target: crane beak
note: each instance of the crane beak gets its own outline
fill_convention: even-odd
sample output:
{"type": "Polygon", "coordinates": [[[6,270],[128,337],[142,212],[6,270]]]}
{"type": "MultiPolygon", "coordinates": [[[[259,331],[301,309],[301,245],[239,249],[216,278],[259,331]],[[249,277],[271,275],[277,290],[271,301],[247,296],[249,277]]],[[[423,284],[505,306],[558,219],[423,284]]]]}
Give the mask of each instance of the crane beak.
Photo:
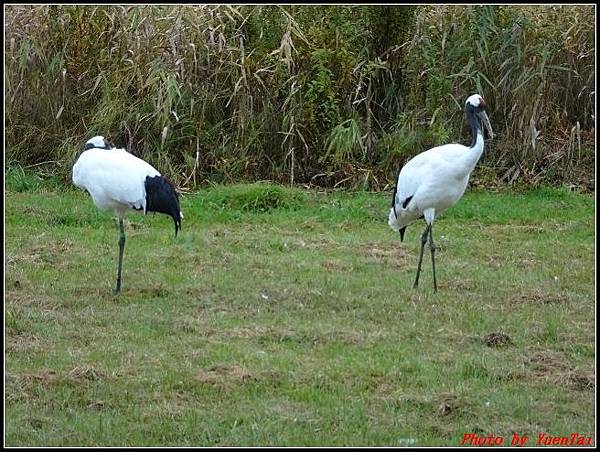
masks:
{"type": "Polygon", "coordinates": [[[400,229],[399,228],[400,239],[401,237],[401,242],[403,242],[405,232],[406,228],[406,226],[405,226],[400,229]]]}
{"type": "Polygon", "coordinates": [[[489,118],[485,110],[481,110],[478,114],[488,132],[488,135],[490,139],[494,139],[494,135],[489,118]]]}

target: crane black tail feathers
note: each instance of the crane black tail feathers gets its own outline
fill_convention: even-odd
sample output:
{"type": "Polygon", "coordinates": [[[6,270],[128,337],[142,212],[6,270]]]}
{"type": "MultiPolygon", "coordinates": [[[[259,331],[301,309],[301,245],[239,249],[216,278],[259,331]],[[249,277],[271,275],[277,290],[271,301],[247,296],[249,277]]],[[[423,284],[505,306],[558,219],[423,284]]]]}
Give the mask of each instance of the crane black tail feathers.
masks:
{"type": "Polygon", "coordinates": [[[181,215],[178,195],[172,183],[165,176],[156,176],[152,177],[148,176],[145,181],[146,201],[146,211],[162,213],[171,216],[175,224],[175,235],[177,235],[179,229],[181,229],[181,215]]]}

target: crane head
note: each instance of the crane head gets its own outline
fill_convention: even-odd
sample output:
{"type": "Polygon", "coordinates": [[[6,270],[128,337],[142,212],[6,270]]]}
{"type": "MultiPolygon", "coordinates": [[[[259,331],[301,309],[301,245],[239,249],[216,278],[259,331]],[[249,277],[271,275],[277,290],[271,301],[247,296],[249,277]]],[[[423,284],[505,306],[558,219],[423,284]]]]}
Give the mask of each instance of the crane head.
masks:
{"type": "Polygon", "coordinates": [[[388,224],[392,230],[399,233],[400,235],[401,241],[403,241],[406,227],[405,225],[401,226],[398,222],[398,218],[395,211],[393,207],[390,210],[388,218],[388,224]]]}
{"type": "Polygon", "coordinates": [[[465,104],[466,108],[471,108],[478,117],[480,118],[488,132],[489,138],[493,139],[494,135],[489,118],[486,111],[487,104],[481,95],[477,94],[473,94],[467,98],[465,104]]]}
{"type": "Polygon", "coordinates": [[[91,149],[94,148],[107,149],[111,149],[114,147],[112,141],[109,139],[107,139],[102,136],[95,136],[87,141],[85,146],[85,150],[91,149]]]}
{"type": "Polygon", "coordinates": [[[473,94],[467,98],[465,104],[468,104],[476,108],[479,107],[486,107],[486,104],[482,96],[478,94],[473,94]]]}

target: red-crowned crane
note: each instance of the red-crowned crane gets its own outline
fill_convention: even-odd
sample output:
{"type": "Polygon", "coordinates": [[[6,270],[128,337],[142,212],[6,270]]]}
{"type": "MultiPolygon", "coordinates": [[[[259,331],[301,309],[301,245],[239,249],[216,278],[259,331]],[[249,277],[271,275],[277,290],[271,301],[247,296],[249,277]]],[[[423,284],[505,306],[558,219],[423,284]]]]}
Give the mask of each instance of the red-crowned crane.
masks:
{"type": "Polygon", "coordinates": [[[486,110],[486,103],[480,94],[474,94],[467,98],[465,105],[466,116],[472,132],[472,141],[469,147],[459,144],[448,144],[432,148],[415,156],[404,165],[399,174],[388,219],[388,223],[392,230],[399,232],[402,242],[407,225],[420,218],[425,218],[426,227],[421,237],[421,246],[414,288],[417,288],[420,274],[424,247],[428,237],[432,262],[434,291],[438,291],[435,270],[435,248],[432,235],[432,230],[435,217],[456,203],[463,195],[468,183],[470,175],[483,152],[484,146],[484,136],[478,120],[480,118],[488,131],[489,137],[493,139],[493,131],[486,110]]]}
{"type": "Polygon", "coordinates": [[[181,227],[181,220],[183,216],[180,210],[178,195],[172,183],[158,172],[154,167],[123,149],[115,148],[110,141],[101,136],[96,136],[87,141],[84,150],[73,167],[73,184],[89,192],[96,207],[102,210],[113,210],[118,217],[120,232],[117,281],[115,292],[119,292],[121,288],[123,255],[125,243],[124,217],[126,212],[131,209],[145,214],[149,212],[158,212],[171,216],[175,224],[175,236],[181,227]]]}

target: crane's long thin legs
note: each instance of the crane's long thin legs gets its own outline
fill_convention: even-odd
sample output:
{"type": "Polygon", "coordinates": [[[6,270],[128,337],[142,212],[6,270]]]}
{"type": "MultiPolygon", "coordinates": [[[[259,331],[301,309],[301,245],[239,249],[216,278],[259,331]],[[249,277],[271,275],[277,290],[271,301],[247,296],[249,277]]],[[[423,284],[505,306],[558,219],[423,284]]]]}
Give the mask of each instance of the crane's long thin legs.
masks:
{"type": "Polygon", "coordinates": [[[436,271],[435,270],[435,246],[433,242],[432,233],[432,228],[433,230],[432,224],[429,228],[429,247],[431,252],[432,264],[433,276],[434,292],[437,292],[436,271]]]}
{"type": "Polygon", "coordinates": [[[119,216],[120,239],[119,237],[119,255],[118,266],[117,283],[115,291],[116,293],[120,292],[121,287],[122,273],[122,264],[124,248],[126,239],[125,234],[123,218],[119,216]]]}
{"type": "Polygon", "coordinates": [[[417,288],[421,270],[423,255],[424,248],[425,244],[427,241],[427,237],[429,233],[430,229],[430,225],[428,223],[421,237],[421,243],[420,252],[417,271],[416,277],[413,288],[417,288]]]}

